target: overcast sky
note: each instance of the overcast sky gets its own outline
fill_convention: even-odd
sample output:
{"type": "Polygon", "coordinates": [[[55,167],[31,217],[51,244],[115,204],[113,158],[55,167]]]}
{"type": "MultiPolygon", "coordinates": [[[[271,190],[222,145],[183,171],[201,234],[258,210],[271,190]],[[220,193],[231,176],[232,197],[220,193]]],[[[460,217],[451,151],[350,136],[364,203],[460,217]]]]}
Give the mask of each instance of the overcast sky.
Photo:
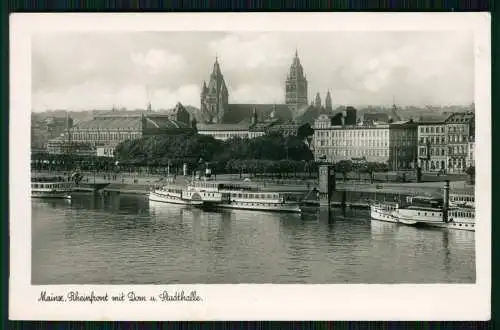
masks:
{"type": "Polygon", "coordinates": [[[309,103],[319,91],[324,102],[325,93],[330,89],[334,105],[390,105],[394,96],[399,105],[426,105],[471,104],[474,96],[474,60],[472,35],[461,32],[290,32],[279,33],[165,32],[94,33],[36,35],[32,40],[32,102],[34,111],[49,109],[109,109],[113,106],[132,108],[144,108],[150,98],[153,108],[170,108],[178,102],[199,107],[199,95],[203,80],[208,80],[217,53],[229,92],[230,103],[284,103],[284,81],[296,48],[309,82],[309,103]]]}

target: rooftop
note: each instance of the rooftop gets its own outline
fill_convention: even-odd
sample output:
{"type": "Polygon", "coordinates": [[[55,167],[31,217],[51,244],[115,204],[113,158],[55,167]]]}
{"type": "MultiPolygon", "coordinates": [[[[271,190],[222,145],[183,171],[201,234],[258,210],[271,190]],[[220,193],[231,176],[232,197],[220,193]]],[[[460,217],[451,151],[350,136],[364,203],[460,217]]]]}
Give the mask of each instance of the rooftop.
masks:
{"type": "Polygon", "coordinates": [[[250,125],[246,124],[197,124],[197,127],[198,131],[248,131],[250,127],[250,125]]]}
{"type": "Polygon", "coordinates": [[[286,104],[229,104],[227,110],[224,115],[223,119],[223,123],[231,124],[235,124],[239,123],[248,118],[252,117],[254,109],[257,113],[258,121],[271,117],[271,114],[274,110],[274,117],[280,119],[284,121],[289,121],[293,119],[292,112],[286,104]]]}
{"type": "Polygon", "coordinates": [[[474,112],[462,112],[458,113],[454,113],[449,116],[448,117],[445,121],[447,123],[469,123],[475,120],[475,116],[474,112]]]}
{"type": "Polygon", "coordinates": [[[149,114],[145,115],[141,114],[108,114],[104,115],[100,115],[96,116],[91,120],[83,122],[77,124],[74,129],[83,129],[100,130],[113,129],[136,130],[142,130],[142,118],[145,117],[145,128],[189,128],[187,124],[170,119],[168,115],[162,114],[149,114]]]}

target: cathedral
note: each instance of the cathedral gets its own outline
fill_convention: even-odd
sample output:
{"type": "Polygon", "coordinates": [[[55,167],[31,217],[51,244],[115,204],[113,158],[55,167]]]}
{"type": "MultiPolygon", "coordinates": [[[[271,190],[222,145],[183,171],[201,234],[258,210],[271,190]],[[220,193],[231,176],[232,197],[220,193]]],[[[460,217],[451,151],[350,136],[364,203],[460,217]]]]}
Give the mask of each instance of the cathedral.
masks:
{"type": "Polygon", "coordinates": [[[207,86],[205,81],[203,84],[201,94],[201,108],[202,120],[206,123],[222,123],[226,111],[228,111],[228,91],[217,58],[216,58],[208,86],[207,86]]]}
{"type": "Polygon", "coordinates": [[[285,97],[286,103],[295,115],[302,107],[307,106],[308,102],[308,83],[298,56],[298,52],[296,50],[294,59],[287,76],[286,83],[286,93],[285,97]]]}
{"type": "Polygon", "coordinates": [[[276,119],[284,123],[292,123],[297,115],[308,107],[308,82],[296,50],[296,52],[285,81],[285,104],[229,104],[228,99],[228,90],[221,69],[218,59],[216,58],[208,84],[203,82],[200,99],[201,120],[206,124],[232,124],[249,123],[254,118],[254,114],[257,116],[259,121],[264,121],[269,119],[271,115],[276,119]]]}

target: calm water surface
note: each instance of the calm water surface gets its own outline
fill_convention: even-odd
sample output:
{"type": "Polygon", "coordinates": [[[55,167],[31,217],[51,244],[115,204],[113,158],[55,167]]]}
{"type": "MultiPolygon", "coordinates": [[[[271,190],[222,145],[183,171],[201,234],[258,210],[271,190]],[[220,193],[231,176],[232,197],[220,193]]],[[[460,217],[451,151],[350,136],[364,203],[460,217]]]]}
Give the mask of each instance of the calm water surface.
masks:
{"type": "Polygon", "coordinates": [[[55,200],[32,200],[32,284],[93,284],[252,283],[475,283],[475,262],[474,233],[466,231],[416,228],[371,220],[367,211],[329,212],[316,210],[300,215],[235,210],[231,211],[209,212],[173,205],[149,202],[142,196],[111,195],[106,197],[78,195],[71,201],[55,200]]]}

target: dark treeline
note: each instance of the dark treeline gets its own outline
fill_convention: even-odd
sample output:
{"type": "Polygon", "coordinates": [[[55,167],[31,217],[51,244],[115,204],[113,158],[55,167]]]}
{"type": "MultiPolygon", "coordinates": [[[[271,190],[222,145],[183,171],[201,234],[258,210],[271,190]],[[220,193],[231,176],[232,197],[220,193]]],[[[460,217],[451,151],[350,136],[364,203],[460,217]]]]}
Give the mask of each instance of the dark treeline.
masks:
{"type": "Polygon", "coordinates": [[[235,137],[225,141],[218,140],[210,136],[200,135],[189,135],[155,136],[126,141],[117,146],[115,153],[115,157],[122,166],[139,165],[157,167],[164,167],[169,166],[173,170],[182,168],[183,164],[187,164],[189,169],[202,170],[207,166],[217,173],[280,173],[303,172],[312,173],[316,171],[313,159],[313,154],[301,138],[292,136],[286,137],[276,134],[263,136],[251,139],[235,137]]]}

